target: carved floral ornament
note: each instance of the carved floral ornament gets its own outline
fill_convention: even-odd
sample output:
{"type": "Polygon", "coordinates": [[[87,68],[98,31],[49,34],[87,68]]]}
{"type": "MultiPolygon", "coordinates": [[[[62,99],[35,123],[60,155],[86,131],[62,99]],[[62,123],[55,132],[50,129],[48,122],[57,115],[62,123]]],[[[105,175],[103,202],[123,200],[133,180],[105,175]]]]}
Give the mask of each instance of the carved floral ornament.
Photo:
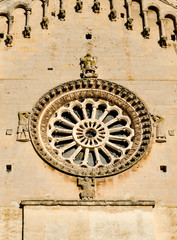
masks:
{"type": "Polygon", "coordinates": [[[66,83],[51,90],[42,97],[37,103],[32,112],[29,125],[31,139],[35,149],[42,158],[49,164],[57,169],[70,174],[83,177],[103,177],[113,175],[121,172],[129,168],[139,161],[145,153],[150,143],[152,130],[150,116],[144,105],[136,95],[125,88],[114,83],[97,79],[83,79],[66,83]]]}

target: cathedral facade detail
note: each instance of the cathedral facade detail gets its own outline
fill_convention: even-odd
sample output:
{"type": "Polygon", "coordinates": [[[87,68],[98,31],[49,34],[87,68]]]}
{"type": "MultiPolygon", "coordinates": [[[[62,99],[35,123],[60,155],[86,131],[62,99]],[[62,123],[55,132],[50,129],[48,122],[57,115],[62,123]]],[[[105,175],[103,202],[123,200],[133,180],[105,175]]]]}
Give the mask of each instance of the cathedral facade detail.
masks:
{"type": "Polygon", "coordinates": [[[66,83],[51,90],[40,99],[35,106],[31,115],[30,126],[30,133],[33,144],[36,150],[43,159],[55,168],[64,172],[78,176],[99,177],[114,175],[123,171],[129,168],[139,161],[145,153],[150,143],[152,131],[150,115],[141,100],[133,93],[127,89],[117,84],[99,79],[83,79],[66,83]]]}

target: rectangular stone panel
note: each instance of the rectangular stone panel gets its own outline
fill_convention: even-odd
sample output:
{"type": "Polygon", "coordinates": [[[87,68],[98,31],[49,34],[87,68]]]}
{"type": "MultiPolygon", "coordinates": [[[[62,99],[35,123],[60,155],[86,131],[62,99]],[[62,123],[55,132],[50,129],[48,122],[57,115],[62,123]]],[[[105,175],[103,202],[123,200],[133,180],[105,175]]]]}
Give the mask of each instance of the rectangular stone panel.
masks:
{"type": "Polygon", "coordinates": [[[150,206],[24,206],[24,233],[23,240],[98,240],[155,240],[153,218],[153,208],[150,206]]]}

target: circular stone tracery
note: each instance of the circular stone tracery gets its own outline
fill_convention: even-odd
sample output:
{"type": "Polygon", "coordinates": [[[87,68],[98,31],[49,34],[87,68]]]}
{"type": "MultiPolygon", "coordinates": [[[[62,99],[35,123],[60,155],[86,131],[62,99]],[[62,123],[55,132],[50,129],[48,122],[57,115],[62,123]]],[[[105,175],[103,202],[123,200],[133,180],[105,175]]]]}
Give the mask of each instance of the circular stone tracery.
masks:
{"type": "Polygon", "coordinates": [[[131,149],[133,143],[132,139],[134,135],[134,131],[130,126],[131,121],[129,117],[122,114],[122,110],[116,105],[111,106],[107,100],[99,100],[95,101],[90,98],[86,98],[83,102],[73,101],[57,110],[53,115],[49,121],[48,128],[48,139],[52,149],[55,153],[59,154],[61,158],[74,165],[75,164],[85,167],[103,167],[106,165],[110,165],[117,161],[117,157],[119,157],[119,161],[125,157],[127,151],[131,149]]]}
{"type": "Polygon", "coordinates": [[[46,161],[56,168],[68,173],[81,176],[91,176],[100,177],[112,175],[123,171],[129,168],[142,158],[150,142],[151,134],[151,123],[149,115],[143,103],[131,92],[119,85],[101,80],[84,80],[70,82],[59,86],[43,96],[36,105],[31,116],[30,127],[31,138],[34,146],[37,151],[43,158],[46,161]]]}
{"type": "Polygon", "coordinates": [[[96,120],[82,120],[82,121],[77,123],[73,130],[73,136],[75,141],[84,148],[91,148],[91,149],[99,146],[105,142],[107,136],[106,135],[107,129],[105,125],[101,122],[100,121],[95,119],[96,120]]]}

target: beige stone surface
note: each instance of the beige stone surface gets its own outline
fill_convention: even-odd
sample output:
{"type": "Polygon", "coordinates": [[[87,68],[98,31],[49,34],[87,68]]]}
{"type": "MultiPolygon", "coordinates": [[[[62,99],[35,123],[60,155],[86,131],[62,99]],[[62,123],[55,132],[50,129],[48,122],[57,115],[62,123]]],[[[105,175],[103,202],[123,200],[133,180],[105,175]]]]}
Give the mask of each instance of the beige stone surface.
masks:
{"type": "Polygon", "coordinates": [[[25,240],[29,240],[32,238],[35,240],[53,240],[61,239],[64,240],[79,240],[83,239],[88,240],[93,239],[104,240],[108,239],[113,240],[119,239],[134,240],[138,239],[153,240],[155,239],[154,231],[152,207],[104,207],[94,206],[96,207],[28,207],[30,206],[24,208],[24,236],[25,240]]]}

